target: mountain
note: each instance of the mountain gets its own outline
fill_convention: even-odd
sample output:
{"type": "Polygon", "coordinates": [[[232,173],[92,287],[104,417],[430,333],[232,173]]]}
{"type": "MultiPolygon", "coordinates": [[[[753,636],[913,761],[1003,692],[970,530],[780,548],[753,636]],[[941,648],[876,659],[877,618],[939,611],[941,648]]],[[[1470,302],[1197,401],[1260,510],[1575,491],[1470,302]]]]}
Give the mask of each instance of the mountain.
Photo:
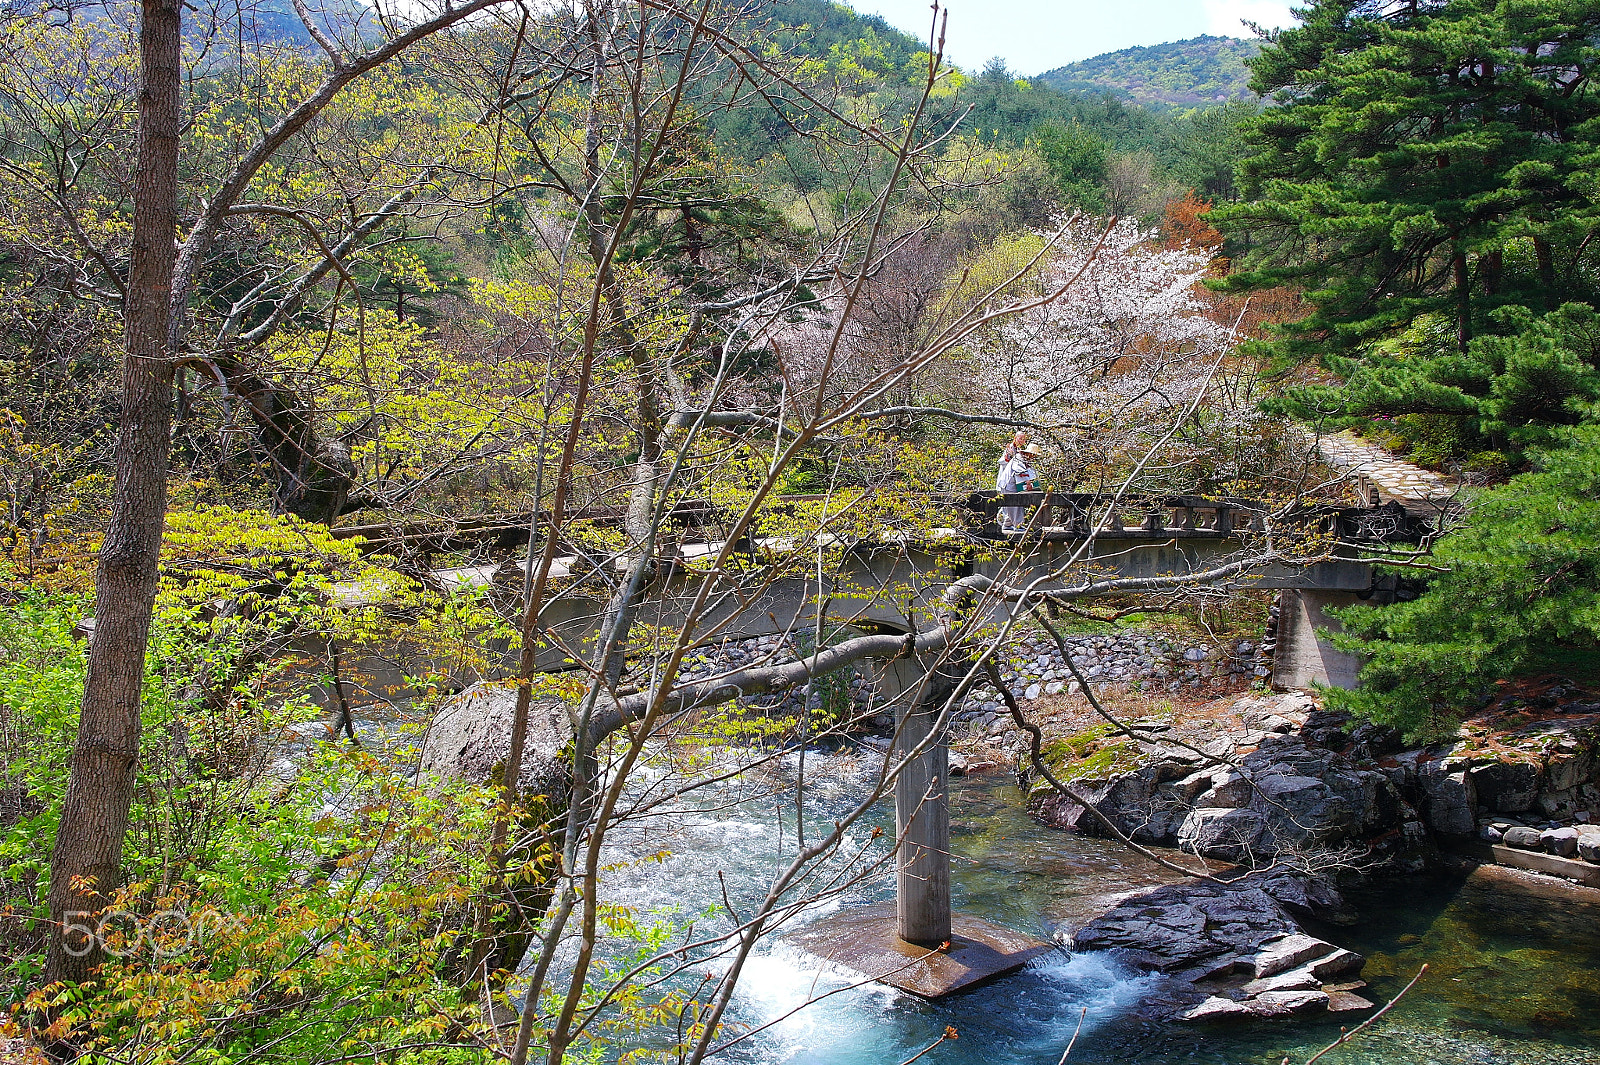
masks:
{"type": "Polygon", "coordinates": [[[1037,80],[1062,91],[1111,91],[1146,106],[1187,108],[1219,104],[1236,99],[1254,99],[1248,88],[1249,72],[1243,61],[1259,52],[1258,42],[1226,37],[1201,36],[1188,40],[1119,50],[1056,68],[1041,74],[1037,80]]]}

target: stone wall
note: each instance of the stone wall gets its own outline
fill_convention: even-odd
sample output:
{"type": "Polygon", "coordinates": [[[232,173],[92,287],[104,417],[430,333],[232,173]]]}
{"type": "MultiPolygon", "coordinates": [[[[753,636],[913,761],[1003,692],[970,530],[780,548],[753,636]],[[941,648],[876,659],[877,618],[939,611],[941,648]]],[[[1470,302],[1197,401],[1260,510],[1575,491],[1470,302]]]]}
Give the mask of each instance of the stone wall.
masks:
{"type": "MultiPolygon", "coordinates": [[[[1138,686],[1147,690],[1176,692],[1215,689],[1233,690],[1266,676],[1268,672],[1255,664],[1256,644],[1242,640],[1220,645],[1208,645],[1166,634],[1140,631],[1106,635],[1071,636],[1063,639],[1080,671],[1099,690],[1112,685],[1138,686]]],[[[1001,671],[1002,679],[1019,702],[1030,702],[1047,696],[1076,692],[1079,687],[1054,640],[1044,635],[1028,634],[1009,645],[1001,671]]],[[[977,685],[956,717],[957,723],[971,723],[975,731],[1010,729],[1010,717],[998,693],[991,685],[977,685]]]]}
{"type": "MultiPolygon", "coordinates": [[[[1122,634],[1070,636],[1063,639],[1083,676],[1100,690],[1115,685],[1137,686],[1147,690],[1176,692],[1233,691],[1266,677],[1268,671],[1256,663],[1256,643],[1246,640],[1210,645],[1160,632],[1130,631],[1122,634]]],[[[1021,704],[1051,696],[1076,692],[1079,688],[1053,639],[1036,633],[1025,633],[1008,645],[1001,668],[1002,679],[1021,704]]],[[[789,691],[752,698],[747,705],[770,713],[794,714],[806,703],[842,702],[847,688],[851,713],[858,718],[872,706],[878,692],[866,663],[820,685],[803,685],[789,691]]],[[[722,643],[702,650],[685,660],[681,676],[684,683],[745,667],[787,660],[797,654],[792,637],[773,635],[722,643]]],[[[974,686],[953,720],[966,731],[1004,733],[1012,729],[1010,718],[997,690],[982,681],[974,686]]]]}

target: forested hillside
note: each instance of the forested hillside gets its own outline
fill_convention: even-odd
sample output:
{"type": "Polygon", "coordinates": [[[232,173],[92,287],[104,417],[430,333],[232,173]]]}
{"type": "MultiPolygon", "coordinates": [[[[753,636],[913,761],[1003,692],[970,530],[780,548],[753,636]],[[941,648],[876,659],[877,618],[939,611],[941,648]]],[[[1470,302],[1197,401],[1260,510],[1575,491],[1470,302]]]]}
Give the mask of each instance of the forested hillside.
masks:
{"type": "Polygon", "coordinates": [[[1146,106],[1187,108],[1208,106],[1254,98],[1249,86],[1250,76],[1244,61],[1259,53],[1259,42],[1226,37],[1202,36],[1187,40],[1119,50],[1061,66],[1039,75],[1037,81],[1057,90],[1084,92],[1107,91],[1146,106]]]}
{"type": "MultiPolygon", "coordinates": [[[[928,120],[956,127],[960,135],[991,147],[1020,174],[1043,168],[1056,196],[1075,206],[1155,218],[1164,204],[1191,188],[1208,200],[1233,196],[1232,169],[1240,151],[1239,125],[1253,113],[1254,104],[1223,94],[1214,106],[1202,102],[1184,111],[1142,105],[1099,85],[1063,91],[1041,79],[1024,79],[995,62],[978,72],[952,68],[928,108],[928,120]]],[[[754,10],[748,25],[771,41],[771,46],[804,58],[809,71],[891,115],[905,114],[916,94],[926,43],[828,0],[775,0],[754,10]]],[[[782,110],[735,106],[719,112],[712,125],[723,151],[749,161],[783,159],[783,179],[809,191],[821,180],[814,157],[782,110]]],[[[1238,79],[1245,69],[1234,56],[1238,79]]]]}
{"type": "MultiPolygon", "coordinates": [[[[1317,0],[1252,63],[1256,106],[1211,72],[1240,42],[1150,51],[1098,66],[1221,101],[1171,108],[944,62],[940,46],[830,3],[440,0],[344,4],[16,0],[0,7],[0,921],[0,1053],[146,1065],[496,1065],[793,1060],[789,1016],[844,989],[823,974],[749,1012],[777,933],[909,884],[948,884],[947,743],[959,712],[1006,737],[969,765],[1032,766],[1063,807],[1072,793],[1228,684],[1269,679],[1267,575],[1393,571],[1343,614],[1367,687],[1327,699],[1430,740],[1550,655],[1600,656],[1600,11],[1572,0],[1317,0]],[[1425,516],[1371,506],[1318,449],[1318,433],[1352,427],[1467,481],[1469,493],[1425,516]],[[1136,673],[1108,671],[1114,644],[1142,660],[1136,673]],[[1170,656],[1145,623],[1190,634],[1170,656]]],[[[1009,1027],[963,1033],[886,995],[911,1023],[884,1062],[1012,1052],[1009,1027]]],[[[1181,755],[1187,796],[1217,798],[1238,779],[1195,746],[1181,755]]],[[[895,926],[920,964],[951,949],[950,929],[914,936],[895,926]]],[[[1053,996],[1077,979],[1033,985],[1054,1022],[1083,1020],[1053,996]]],[[[1351,854],[1293,851],[1308,870],[1354,867],[1351,854]]],[[[1062,1028],[1024,1060],[1054,1060],[1076,1035],[1062,1028]]],[[[1093,894],[1123,867],[1095,851],[1093,894]]]]}

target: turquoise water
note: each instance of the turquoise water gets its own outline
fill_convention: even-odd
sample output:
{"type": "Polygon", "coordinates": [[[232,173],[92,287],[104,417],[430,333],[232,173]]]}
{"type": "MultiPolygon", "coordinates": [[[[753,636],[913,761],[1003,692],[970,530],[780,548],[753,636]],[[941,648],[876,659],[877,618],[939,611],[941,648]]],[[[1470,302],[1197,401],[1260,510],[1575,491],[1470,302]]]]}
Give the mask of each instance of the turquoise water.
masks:
{"type": "MultiPolygon", "coordinates": [[[[806,1001],[854,982],[777,939],[750,962],[728,1020],[730,1033],[769,1026],[727,1050],[720,1059],[766,1065],[897,1065],[936,1041],[948,1024],[960,1033],[919,1060],[932,1065],[1057,1065],[1086,1007],[1088,1013],[1069,1061],[1112,1065],[1234,1065],[1303,1062],[1338,1035],[1338,1024],[1295,1022],[1199,1031],[1141,1020],[1133,1010],[1155,979],[1128,972],[1104,954],[1056,955],[986,988],[932,1004],[873,984],[846,990],[806,1006],[806,1001]]],[[[1357,901],[1366,920],[1355,929],[1318,929],[1326,938],[1367,955],[1371,994],[1386,1001],[1426,962],[1431,971],[1394,1011],[1349,1045],[1320,1060],[1380,1065],[1594,1065],[1600,1062],[1600,908],[1563,898],[1545,899],[1516,885],[1475,877],[1408,881],[1357,901]]],[[[1107,895],[1167,879],[1168,873],[1117,846],[1044,828],[1024,814],[1019,793],[999,776],[956,780],[951,801],[956,908],[1045,937],[1103,909],[1107,895]]],[[[770,803],[733,803],[679,817],[645,843],[666,846],[674,855],[622,886],[625,901],[644,907],[703,913],[726,883],[737,901],[764,892],[783,816],[770,803]]],[[[810,815],[823,821],[848,800],[850,787],[820,782],[810,815]]],[[[878,875],[843,904],[885,898],[893,885],[878,875]]],[[[827,919],[825,906],[809,919],[827,919]]]]}

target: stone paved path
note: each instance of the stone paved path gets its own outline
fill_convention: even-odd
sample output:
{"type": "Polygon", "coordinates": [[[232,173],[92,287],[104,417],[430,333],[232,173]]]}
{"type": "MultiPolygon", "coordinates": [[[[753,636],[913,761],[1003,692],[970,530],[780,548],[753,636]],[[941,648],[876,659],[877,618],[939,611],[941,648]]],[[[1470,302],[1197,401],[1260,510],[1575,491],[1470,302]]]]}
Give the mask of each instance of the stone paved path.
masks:
{"type": "Polygon", "coordinates": [[[1437,503],[1454,496],[1457,486],[1453,480],[1399,459],[1383,448],[1346,431],[1318,438],[1317,445],[1324,460],[1332,467],[1356,475],[1359,492],[1366,497],[1375,487],[1382,502],[1396,501],[1404,505],[1437,503]]]}

